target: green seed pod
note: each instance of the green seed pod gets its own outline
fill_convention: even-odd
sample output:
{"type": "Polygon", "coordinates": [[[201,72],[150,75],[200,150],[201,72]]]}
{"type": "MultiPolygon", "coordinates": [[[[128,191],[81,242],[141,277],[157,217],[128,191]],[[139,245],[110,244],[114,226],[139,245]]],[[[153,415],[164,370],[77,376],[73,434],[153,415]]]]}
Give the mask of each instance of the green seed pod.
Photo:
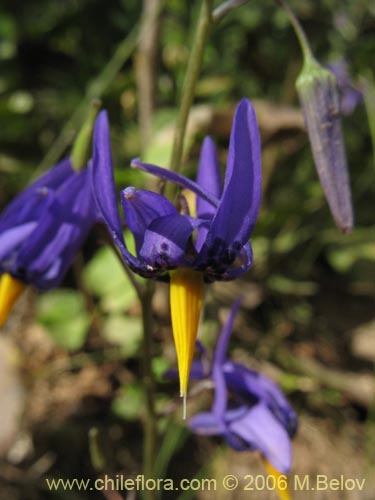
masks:
{"type": "Polygon", "coordinates": [[[296,82],[296,86],[303,111],[306,126],[318,175],[334,219],[338,227],[345,233],[350,232],[353,226],[353,214],[349,179],[345,148],[342,131],[341,123],[339,94],[335,76],[321,65],[310,53],[305,59],[303,68],[296,82]]]}

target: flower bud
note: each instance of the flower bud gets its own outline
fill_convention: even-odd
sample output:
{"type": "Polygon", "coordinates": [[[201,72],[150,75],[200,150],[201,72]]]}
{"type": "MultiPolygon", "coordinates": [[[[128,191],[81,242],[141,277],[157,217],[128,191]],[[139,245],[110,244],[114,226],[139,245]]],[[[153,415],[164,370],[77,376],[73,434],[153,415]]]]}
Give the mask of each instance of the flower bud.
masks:
{"type": "Polygon", "coordinates": [[[306,126],[309,137],[317,171],[332,214],[337,226],[345,233],[350,232],[353,226],[353,215],[348,170],[340,116],[340,98],[335,76],[331,72],[320,65],[310,53],[305,59],[303,68],[296,82],[296,86],[303,111],[306,126]]]}

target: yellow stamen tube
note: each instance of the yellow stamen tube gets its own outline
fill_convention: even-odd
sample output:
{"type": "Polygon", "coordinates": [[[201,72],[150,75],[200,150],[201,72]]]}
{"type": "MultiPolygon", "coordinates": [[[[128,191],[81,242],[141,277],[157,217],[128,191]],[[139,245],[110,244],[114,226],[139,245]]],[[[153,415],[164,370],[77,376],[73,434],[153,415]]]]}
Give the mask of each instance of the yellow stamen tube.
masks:
{"type": "Polygon", "coordinates": [[[268,474],[275,479],[275,490],[280,500],[292,500],[288,486],[286,475],[277,470],[268,460],[263,457],[263,460],[268,474]]]}
{"type": "Polygon", "coordinates": [[[204,283],[203,278],[203,274],[189,269],[179,269],[170,273],[171,277],[170,288],[170,304],[173,333],[177,356],[180,384],[180,394],[184,399],[184,418],[186,418],[186,400],[190,369],[193,357],[203,297],[204,283]]]}
{"type": "Polygon", "coordinates": [[[14,278],[9,274],[7,273],[0,276],[0,327],[2,327],[6,321],[15,303],[23,291],[27,287],[24,283],[14,278]]]}

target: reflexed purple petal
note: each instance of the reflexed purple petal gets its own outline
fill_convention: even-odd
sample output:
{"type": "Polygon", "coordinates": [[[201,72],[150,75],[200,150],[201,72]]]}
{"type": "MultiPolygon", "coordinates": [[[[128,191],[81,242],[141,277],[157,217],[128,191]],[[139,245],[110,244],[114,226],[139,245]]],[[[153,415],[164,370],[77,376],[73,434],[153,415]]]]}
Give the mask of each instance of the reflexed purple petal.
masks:
{"type": "Polygon", "coordinates": [[[27,189],[33,187],[34,189],[45,188],[56,190],[70,177],[75,173],[72,167],[71,162],[69,157],[67,157],[50,169],[43,175],[39,178],[32,184],[27,189]]]}
{"type": "MultiPolygon", "coordinates": [[[[204,140],[201,150],[197,178],[197,184],[219,199],[221,197],[222,189],[222,181],[215,143],[208,135],[204,140]]],[[[198,217],[212,219],[216,211],[215,207],[197,195],[196,200],[196,212],[198,217]]],[[[208,234],[209,225],[205,226],[202,226],[197,233],[196,246],[198,251],[200,250],[208,234]]]]}
{"type": "Polygon", "coordinates": [[[226,353],[230,337],[233,327],[235,317],[239,309],[242,299],[243,298],[238,298],[234,303],[224,326],[221,331],[216,347],[213,362],[221,367],[224,363],[226,358],[226,353]]]}
{"type": "MultiPolygon", "coordinates": [[[[39,243],[40,253],[35,258],[26,260],[24,257],[25,253],[21,252],[17,261],[27,268],[27,278],[36,286],[41,289],[47,289],[53,286],[57,286],[62,279],[67,269],[70,265],[75,254],[78,249],[76,245],[77,238],[80,236],[80,228],[72,225],[62,223],[59,227],[52,240],[49,242],[42,239],[38,239],[39,243]]],[[[24,249],[28,248],[25,245],[24,249]]]]}
{"type": "Polygon", "coordinates": [[[217,419],[216,415],[210,412],[202,412],[195,415],[189,419],[189,427],[196,433],[202,435],[219,435],[224,432],[224,428],[222,423],[217,419]]]}
{"type": "Polygon", "coordinates": [[[68,179],[57,192],[52,202],[33,232],[31,237],[25,241],[17,256],[15,265],[26,271],[25,281],[30,281],[41,289],[45,289],[59,284],[78,249],[81,245],[95,219],[96,211],[88,179],[88,171],[84,170],[68,179]],[[56,262],[61,257],[61,265],[57,267],[56,262]]]}
{"type": "Polygon", "coordinates": [[[233,409],[227,409],[225,415],[225,420],[226,430],[224,436],[227,442],[231,447],[237,451],[251,451],[252,449],[248,442],[246,442],[241,438],[236,435],[236,434],[229,430],[230,426],[229,425],[231,421],[236,420],[245,416],[249,409],[246,405],[242,405],[233,409]]]}
{"type": "Polygon", "coordinates": [[[159,217],[178,214],[177,210],[171,202],[162,195],[150,191],[142,190],[137,190],[131,186],[121,192],[121,199],[127,225],[134,236],[136,244],[137,252],[139,252],[143,244],[145,232],[152,221],[159,217]]]}
{"type": "Polygon", "coordinates": [[[108,119],[106,111],[101,111],[96,120],[94,132],[93,149],[92,175],[93,193],[97,204],[105,220],[109,227],[113,237],[118,241],[123,241],[121,222],[118,211],[116,191],[113,173],[112,158],[110,142],[110,136],[108,119]]]}
{"type": "Polygon", "coordinates": [[[259,132],[255,112],[250,101],[243,99],[237,108],[234,118],[230,140],[229,153],[223,193],[218,209],[212,223],[205,243],[202,248],[202,259],[206,258],[210,248],[214,248],[217,241],[224,241],[229,247],[234,243],[241,248],[247,241],[254,226],[257,217],[261,195],[261,174],[260,141],[259,132]]]}
{"type": "Polygon", "coordinates": [[[43,212],[53,196],[54,191],[64,182],[74,175],[69,159],[65,159],[50,170],[43,176],[28,187],[22,192],[5,208],[0,217],[0,233],[11,227],[28,222],[37,220],[43,212]]]}
{"type": "Polygon", "coordinates": [[[35,222],[29,222],[22,225],[9,229],[5,231],[0,234],[0,259],[3,259],[10,252],[14,250],[31,234],[35,227],[37,223],[35,222]]]}
{"type": "Polygon", "coordinates": [[[288,434],[284,428],[275,418],[268,408],[263,404],[258,404],[249,410],[247,414],[242,418],[232,421],[229,425],[229,429],[240,437],[251,446],[259,449],[269,462],[279,471],[286,474],[290,469],[291,465],[291,442],[288,434]]]}
{"type": "Polygon", "coordinates": [[[148,264],[157,268],[172,269],[176,267],[182,267],[190,265],[187,259],[189,251],[193,252],[191,257],[193,260],[195,250],[192,244],[190,250],[187,245],[190,237],[193,232],[202,222],[198,219],[194,219],[178,214],[164,216],[154,220],[145,232],[143,245],[139,253],[140,257],[148,264]]]}
{"type": "Polygon", "coordinates": [[[224,418],[227,405],[228,401],[228,394],[223,371],[222,366],[216,363],[213,363],[212,370],[212,377],[215,387],[215,396],[212,411],[217,417],[220,421],[224,422],[224,418]]]}
{"type": "Polygon", "coordinates": [[[237,278],[243,274],[252,266],[253,260],[253,256],[251,244],[248,241],[244,246],[239,254],[233,267],[230,268],[224,273],[223,278],[225,280],[232,280],[237,278]],[[242,265],[237,265],[240,263],[242,265]]]}
{"type": "Polygon", "coordinates": [[[108,119],[106,111],[101,111],[97,118],[94,131],[93,152],[93,160],[90,168],[92,175],[93,194],[98,207],[109,229],[114,242],[118,246],[125,261],[135,272],[141,272],[145,271],[142,263],[129,252],[124,241],[122,231],[122,227],[118,211],[116,192],[113,173],[108,119]]]}
{"type": "Polygon", "coordinates": [[[260,373],[250,369],[240,364],[227,361],[224,366],[225,379],[228,387],[232,392],[238,394],[241,399],[246,400],[247,398],[248,405],[254,404],[258,401],[262,401],[267,405],[274,415],[283,425],[291,437],[295,434],[297,427],[297,419],[295,414],[285,396],[277,384],[260,373]]]}
{"type": "MultiPolygon", "coordinates": [[[[222,192],[222,182],[216,147],[214,142],[208,135],[204,140],[201,150],[197,178],[197,184],[203,188],[218,199],[220,199],[222,192]]],[[[216,211],[214,206],[203,199],[197,196],[196,208],[197,216],[201,218],[209,216],[212,217],[216,211]]]]}
{"type": "Polygon", "coordinates": [[[171,182],[184,188],[190,190],[212,205],[213,207],[217,207],[219,204],[219,200],[200,186],[195,182],[173,171],[150,164],[141,162],[138,158],[132,159],[131,166],[137,168],[158,177],[171,182]]]}

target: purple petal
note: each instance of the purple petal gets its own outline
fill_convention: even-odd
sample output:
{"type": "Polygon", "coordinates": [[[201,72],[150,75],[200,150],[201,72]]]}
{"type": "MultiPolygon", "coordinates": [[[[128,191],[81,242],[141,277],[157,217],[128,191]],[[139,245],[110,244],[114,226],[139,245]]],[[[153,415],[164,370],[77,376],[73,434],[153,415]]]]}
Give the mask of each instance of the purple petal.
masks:
{"type": "MultiPolygon", "coordinates": [[[[222,181],[215,143],[208,135],[204,140],[201,150],[197,178],[197,184],[203,188],[218,199],[220,199],[222,192],[222,181]]],[[[216,211],[214,206],[203,199],[197,196],[196,209],[198,217],[202,218],[212,217],[216,211]]]]}
{"type": "Polygon", "coordinates": [[[253,262],[253,256],[251,244],[248,241],[243,247],[234,264],[234,265],[225,272],[222,277],[223,280],[232,280],[237,278],[246,272],[251,266],[253,262]]]}
{"type": "Polygon", "coordinates": [[[210,412],[202,412],[195,415],[189,419],[189,426],[195,433],[203,435],[221,435],[225,430],[222,423],[218,420],[215,414],[210,412]]]}
{"type": "Polygon", "coordinates": [[[88,171],[84,170],[70,178],[64,183],[56,194],[50,206],[41,219],[30,237],[24,243],[17,257],[16,265],[27,270],[28,280],[40,288],[46,289],[56,285],[61,281],[75,254],[85,238],[95,219],[96,211],[88,180],[88,171]],[[56,265],[60,258],[60,266],[56,265]]]}
{"type": "Polygon", "coordinates": [[[97,117],[94,132],[92,173],[93,191],[96,202],[106,222],[119,241],[123,240],[120,217],[118,212],[116,191],[113,173],[112,158],[110,142],[110,136],[108,119],[106,111],[101,111],[97,117]]]}
{"type": "Polygon", "coordinates": [[[193,181],[173,171],[150,164],[141,162],[138,158],[132,159],[131,165],[132,167],[140,169],[160,178],[164,179],[182,187],[190,190],[213,206],[213,207],[217,207],[219,204],[219,200],[196,183],[193,181]]]}
{"type": "Polygon", "coordinates": [[[0,260],[7,256],[7,254],[17,249],[17,248],[32,232],[35,228],[37,224],[36,222],[29,222],[6,230],[0,234],[0,260]]]}
{"type": "Polygon", "coordinates": [[[240,437],[252,447],[258,449],[277,470],[283,473],[287,473],[291,466],[291,442],[289,437],[283,426],[278,422],[268,408],[262,404],[258,404],[249,410],[247,414],[242,418],[230,422],[229,429],[240,437]]]}
{"type": "Polygon", "coordinates": [[[150,191],[142,190],[137,190],[133,187],[129,187],[121,192],[121,199],[127,225],[134,236],[136,244],[137,252],[139,252],[143,244],[145,232],[153,220],[166,215],[178,214],[177,210],[170,201],[161,195],[150,191]]]}
{"type": "Polygon", "coordinates": [[[222,368],[226,358],[226,353],[228,346],[230,337],[233,327],[235,317],[239,309],[240,305],[242,301],[242,298],[238,298],[234,303],[224,326],[221,331],[217,344],[214,356],[214,364],[218,365],[222,368]]]}
{"type": "Polygon", "coordinates": [[[255,224],[259,208],[261,195],[261,174],[260,137],[255,112],[250,101],[243,99],[238,106],[234,118],[230,140],[228,161],[223,192],[219,207],[213,220],[205,243],[202,249],[202,256],[206,256],[210,248],[214,246],[216,241],[223,241],[230,245],[235,243],[241,247],[246,243],[255,224]]]}
{"type": "Polygon", "coordinates": [[[129,252],[124,241],[122,231],[122,227],[118,211],[116,194],[112,163],[108,117],[106,111],[101,111],[97,117],[94,131],[93,152],[93,161],[90,167],[92,175],[93,194],[99,210],[108,227],[113,240],[120,250],[125,262],[136,272],[144,271],[142,263],[129,252]]]}
{"type": "Polygon", "coordinates": [[[164,216],[154,220],[145,232],[143,244],[139,254],[142,259],[149,265],[153,267],[167,269],[172,269],[176,267],[189,266],[189,252],[191,252],[191,261],[196,256],[194,255],[195,249],[193,243],[188,249],[188,243],[193,231],[203,222],[198,219],[193,219],[188,216],[177,214],[164,216]]]}
{"type": "MultiPolygon", "coordinates": [[[[222,189],[222,181],[215,143],[208,135],[204,140],[201,150],[197,178],[197,183],[211,194],[212,194],[219,199],[221,197],[222,189]]],[[[196,212],[198,217],[212,219],[217,209],[197,195],[196,200],[196,212]]],[[[198,251],[200,250],[207,236],[209,225],[200,227],[197,235],[196,246],[198,251]]]]}
{"type": "Polygon", "coordinates": [[[215,396],[212,411],[217,417],[220,421],[224,423],[224,418],[228,403],[228,397],[227,388],[224,375],[222,366],[214,362],[212,369],[212,377],[215,387],[215,396]]]}
{"type": "Polygon", "coordinates": [[[19,224],[37,220],[49,201],[51,193],[70,177],[74,174],[69,159],[65,159],[51,169],[17,196],[5,209],[2,213],[0,219],[0,232],[19,224]]]}
{"type": "MultiPolygon", "coordinates": [[[[240,365],[233,363],[236,372],[238,373],[240,368],[243,382],[246,387],[246,391],[253,394],[260,399],[270,408],[274,415],[284,426],[291,438],[295,433],[297,429],[297,418],[294,412],[282,391],[276,383],[260,373],[254,372],[240,365]]],[[[228,386],[230,382],[227,377],[228,386]]]]}

